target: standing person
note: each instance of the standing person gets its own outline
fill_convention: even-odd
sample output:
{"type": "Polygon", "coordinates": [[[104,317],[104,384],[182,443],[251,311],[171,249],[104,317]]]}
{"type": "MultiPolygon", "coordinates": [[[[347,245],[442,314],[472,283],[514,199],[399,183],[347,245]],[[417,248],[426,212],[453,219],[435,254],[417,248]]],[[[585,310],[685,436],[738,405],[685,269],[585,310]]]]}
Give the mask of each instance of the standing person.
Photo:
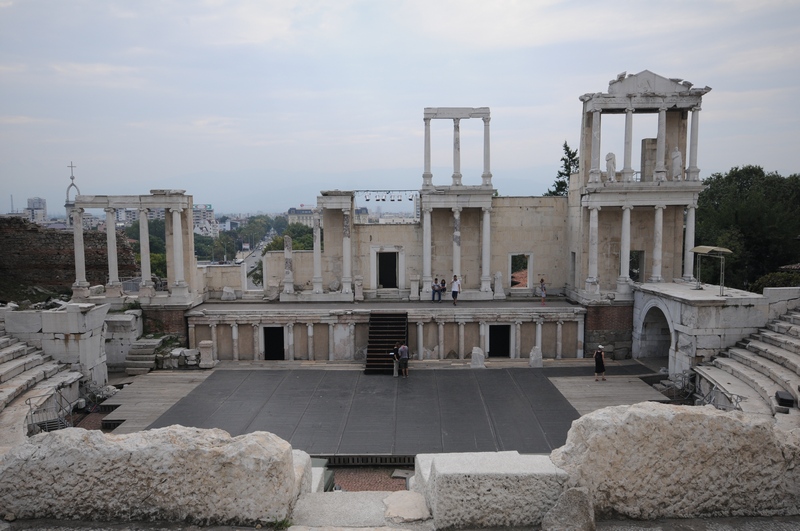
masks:
{"type": "Polygon", "coordinates": [[[453,301],[453,305],[456,306],[458,296],[461,289],[461,284],[458,278],[455,274],[451,283],[451,290],[453,301]]]}
{"type": "Polygon", "coordinates": [[[446,281],[443,277],[441,280],[440,287],[440,301],[441,303],[441,298],[446,292],[447,291],[446,286],[446,281]]]}
{"type": "Polygon", "coordinates": [[[595,368],[595,381],[598,381],[598,376],[602,378],[603,381],[607,381],[604,375],[605,371],[604,358],[604,345],[598,345],[598,349],[594,352],[595,368]]]}
{"type": "Polygon", "coordinates": [[[400,369],[404,378],[408,377],[409,350],[407,346],[405,340],[398,349],[399,363],[400,369]]]}
{"type": "Polygon", "coordinates": [[[398,378],[399,360],[399,349],[401,345],[401,342],[396,342],[394,347],[390,355],[392,356],[393,362],[393,377],[398,378]]]}
{"type": "Polygon", "coordinates": [[[441,302],[441,291],[438,278],[437,276],[431,286],[432,288],[432,301],[436,301],[438,296],[438,301],[441,302]]]}
{"type": "Polygon", "coordinates": [[[540,280],[540,284],[541,304],[543,306],[545,306],[546,294],[545,280],[542,278],[540,280]]]}

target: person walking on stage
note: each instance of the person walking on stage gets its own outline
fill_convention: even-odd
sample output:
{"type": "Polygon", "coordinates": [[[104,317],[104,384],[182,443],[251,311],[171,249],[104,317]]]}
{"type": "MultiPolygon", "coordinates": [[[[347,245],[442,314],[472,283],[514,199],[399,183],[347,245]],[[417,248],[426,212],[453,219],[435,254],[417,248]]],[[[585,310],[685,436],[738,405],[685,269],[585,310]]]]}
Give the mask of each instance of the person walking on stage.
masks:
{"type": "Polygon", "coordinates": [[[398,351],[399,359],[399,364],[400,370],[404,378],[408,377],[409,350],[407,346],[405,340],[400,347],[398,351]]]}
{"type": "Polygon", "coordinates": [[[597,377],[601,377],[603,381],[607,381],[604,375],[605,371],[604,358],[604,345],[598,345],[598,349],[594,352],[595,368],[595,381],[599,381],[597,377]]]}
{"type": "Polygon", "coordinates": [[[451,283],[451,290],[453,301],[453,305],[456,306],[458,297],[461,290],[461,284],[458,278],[455,274],[451,283]]]}

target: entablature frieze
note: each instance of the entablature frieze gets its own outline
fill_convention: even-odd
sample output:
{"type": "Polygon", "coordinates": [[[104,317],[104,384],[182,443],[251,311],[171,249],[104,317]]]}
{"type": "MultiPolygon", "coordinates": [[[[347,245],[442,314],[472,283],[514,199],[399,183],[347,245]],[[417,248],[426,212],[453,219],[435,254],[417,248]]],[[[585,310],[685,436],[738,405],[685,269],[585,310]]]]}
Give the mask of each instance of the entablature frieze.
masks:
{"type": "Polygon", "coordinates": [[[493,189],[489,188],[481,187],[480,190],[473,190],[472,193],[453,192],[445,193],[421,194],[423,208],[427,207],[435,209],[472,208],[492,208],[493,189]]]}
{"type": "Polygon", "coordinates": [[[700,106],[702,102],[702,94],[674,94],[618,95],[600,94],[592,96],[584,101],[584,112],[589,113],[597,111],[604,113],[624,113],[631,109],[638,114],[657,113],[661,109],[666,107],[667,111],[688,111],[700,106]]]}
{"type": "Polygon", "coordinates": [[[176,190],[169,194],[147,195],[76,195],[74,202],[74,208],[95,209],[104,209],[108,208],[119,209],[131,208],[134,209],[153,209],[157,208],[172,209],[189,209],[192,205],[192,196],[183,195],[176,190]]]}
{"type": "Polygon", "coordinates": [[[652,207],[657,205],[670,206],[687,206],[696,204],[700,193],[706,186],[697,181],[686,181],[672,182],[668,181],[659,183],[602,183],[598,185],[584,187],[581,192],[581,207],[620,207],[624,206],[639,207],[652,207]]]}

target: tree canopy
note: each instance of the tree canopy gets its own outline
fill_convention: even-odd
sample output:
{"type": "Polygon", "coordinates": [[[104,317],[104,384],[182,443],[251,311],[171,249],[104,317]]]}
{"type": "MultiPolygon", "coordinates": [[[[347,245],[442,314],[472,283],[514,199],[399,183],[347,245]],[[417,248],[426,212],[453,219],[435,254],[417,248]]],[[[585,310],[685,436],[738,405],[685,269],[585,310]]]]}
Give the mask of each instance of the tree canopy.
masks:
{"type": "MultiPolygon", "coordinates": [[[[795,174],[785,178],[776,173],[767,173],[759,166],[733,167],[727,174],[715,173],[703,181],[707,188],[699,194],[696,227],[695,242],[699,245],[713,245],[730,249],[734,254],[726,256],[725,284],[733,288],[749,289],[758,278],[777,271],[779,267],[800,261],[800,242],[796,239],[800,233],[800,175],[795,174]]],[[[718,265],[710,261],[703,264],[702,282],[718,283],[718,265]]]]}
{"type": "Polygon", "coordinates": [[[558,172],[552,188],[548,189],[544,196],[568,196],[570,175],[579,171],[579,158],[577,154],[577,150],[572,150],[565,139],[562,149],[565,154],[561,157],[562,167],[558,172]]]}

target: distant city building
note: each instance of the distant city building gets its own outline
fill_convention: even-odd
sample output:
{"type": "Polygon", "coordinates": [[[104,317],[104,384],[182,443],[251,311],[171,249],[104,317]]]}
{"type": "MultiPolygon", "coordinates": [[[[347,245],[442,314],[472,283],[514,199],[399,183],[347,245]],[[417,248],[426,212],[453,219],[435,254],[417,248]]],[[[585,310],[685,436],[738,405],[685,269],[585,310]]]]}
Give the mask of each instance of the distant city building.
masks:
{"type": "Polygon", "coordinates": [[[354,223],[360,224],[364,224],[369,223],[369,211],[367,207],[359,207],[354,210],[354,223]]]}
{"type": "Polygon", "coordinates": [[[147,210],[147,216],[148,220],[165,220],[165,208],[153,208],[147,210]]]}
{"type": "Polygon", "coordinates": [[[24,211],[24,217],[30,221],[35,223],[42,224],[47,221],[47,215],[46,200],[39,197],[35,197],[33,198],[28,198],[27,202],[28,206],[24,211]]]}
{"type": "Polygon", "coordinates": [[[313,228],[313,209],[307,209],[303,208],[299,209],[293,207],[288,210],[287,214],[287,218],[288,224],[297,223],[313,228]]]}

